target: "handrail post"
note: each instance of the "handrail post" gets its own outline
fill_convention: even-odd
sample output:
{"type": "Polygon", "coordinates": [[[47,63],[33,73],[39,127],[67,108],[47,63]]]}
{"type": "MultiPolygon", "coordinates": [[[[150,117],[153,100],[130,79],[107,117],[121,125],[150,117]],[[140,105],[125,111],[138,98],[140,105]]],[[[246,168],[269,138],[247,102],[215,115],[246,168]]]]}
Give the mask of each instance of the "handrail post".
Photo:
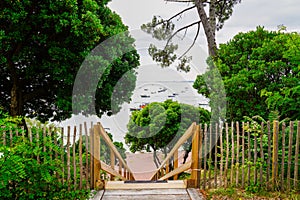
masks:
{"type": "MultiPolygon", "coordinates": [[[[115,157],[114,153],[112,149],[110,149],[110,158],[111,168],[114,169],[115,169],[115,157]]],[[[111,180],[115,180],[113,179],[115,178],[112,174],[110,178],[111,180]]]]}
{"type": "Polygon", "coordinates": [[[200,179],[199,155],[200,157],[199,152],[201,145],[200,129],[199,125],[197,125],[195,130],[192,142],[192,162],[191,171],[192,169],[191,178],[192,182],[194,182],[195,183],[190,186],[193,187],[197,188],[200,186],[200,182],[199,177],[200,179]]]}
{"type": "Polygon", "coordinates": [[[100,181],[101,183],[100,172],[101,167],[100,160],[100,130],[99,125],[94,125],[93,138],[93,156],[93,165],[94,163],[93,171],[94,169],[93,178],[93,184],[95,189],[99,188],[99,189],[101,188],[100,181]]]}

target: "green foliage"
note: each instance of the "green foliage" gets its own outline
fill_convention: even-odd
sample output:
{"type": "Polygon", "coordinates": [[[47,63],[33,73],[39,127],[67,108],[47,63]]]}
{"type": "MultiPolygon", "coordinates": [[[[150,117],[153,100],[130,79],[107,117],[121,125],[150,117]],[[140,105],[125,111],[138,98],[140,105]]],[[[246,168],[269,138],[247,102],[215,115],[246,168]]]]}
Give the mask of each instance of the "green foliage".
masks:
{"type": "MultiPolygon", "coordinates": [[[[127,30],[126,26],[122,23],[120,17],[107,7],[108,0],[103,1],[91,0],[52,1],[48,0],[38,2],[30,0],[19,1],[3,0],[0,5],[0,86],[3,98],[0,99],[0,105],[13,116],[20,115],[30,117],[36,117],[45,122],[53,116],[53,120],[62,120],[70,116],[72,111],[72,90],[76,74],[85,57],[99,44],[112,36],[127,30]]],[[[114,108],[116,112],[120,109],[119,105],[128,100],[134,88],[135,80],[135,71],[130,71],[130,75],[126,76],[126,87],[121,87],[124,91],[118,100],[117,105],[112,108],[110,100],[114,87],[118,81],[125,73],[137,67],[139,57],[136,51],[132,51],[115,60],[107,70],[97,85],[96,104],[96,111],[99,116],[105,112],[110,111],[114,108]]],[[[122,47],[123,43],[116,43],[120,45],[115,45],[113,49],[108,49],[107,55],[114,56],[122,47]]],[[[133,39],[128,39],[127,46],[133,46],[133,39]]],[[[97,58],[104,62],[104,58],[97,58]]]]}
{"type": "Polygon", "coordinates": [[[195,121],[203,123],[208,122],[210,118],[210,112],[202,108],[198,108],[185,104],[174,102],[171,100],[167,100],[161,103],[155,102],[148,105],[144,108],[142,110],[133,112],[130,120],[127,126],[128,128],[128,132],[125,137],[125,141],[130,147],[130,151],[135,152],[141,150],[145,150],[150,151],[151,147],[154,151],[159,150],[166,150],[164,149],[172,147],[172,142],[176,142],[183,134],[190,125],[195,121]]]}
{"type": "MultiPolygon", "coordinates": [[[[227,110],[227,121],[237,121],[243,118],[243,116],[253,116],[258,115],[266,119],[271,111],[278,111],[280,114],[280,119],[289,118],[293,120],[300,117],[299,98],[300,91],[299,82],[299,70],[300,62],[299,57],[300,51],[299,47],[300,41],[300,35],[297,33],[285,33],[268,31],[261,27],[257,27],[256,31],[250,31],[246,33],[239,33],[231,40],[226,44],[221,44],[218,53],[218,57],[214,62],[222,78],[226,90],[227,110]]],[[[194,86],[199,92],[209,98],[215,95],[215,91],[208,92],[208,87],[203,80],[208,74],[197,76],[194,86]]]]}

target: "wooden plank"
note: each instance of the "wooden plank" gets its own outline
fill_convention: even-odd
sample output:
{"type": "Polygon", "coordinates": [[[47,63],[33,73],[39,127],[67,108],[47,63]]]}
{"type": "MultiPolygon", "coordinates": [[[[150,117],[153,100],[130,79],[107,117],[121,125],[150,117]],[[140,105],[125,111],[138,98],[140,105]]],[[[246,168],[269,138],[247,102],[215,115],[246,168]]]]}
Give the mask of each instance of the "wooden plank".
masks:
{"type": "Polygon", "coordinates": [[[200,131],[199,129],[200,133],[200,139],[199,143],[200,141],[199,158],[199,189],[201,186],[200,182],[201,184],[202,174],[202,167],[203,151],[203,135],[202,124],[199,125],[200,131]]]}
{"type": "MultiPolygon", "coordinates": [[[[113,170],[115,167],[115,155],[112,149],[110,149],[110,161],[111,165],[110,165],[113,170]]],[[[110,180],[114,180],[114,176],[115,175],[111,174],[110,180]]]]}
{"type": "Polygon", "coordinates": [[[199,180],[200,173],[199,162],[199,158],[200,140],[200,129],[199,125],[197,125],[195,131],[194,135],[192,139],[192,160],[191,171],[192,169],[191,175],[191,179],[194,180],[195,180],[195,187],[199,187],[199,180]]]}
{"type": "Polygon", "coordinates": [[[193,161],[190,161],[186,163],[175,169],[169,173],[158,179],[161,180],[165,180],[169,178],[174,176],[175,175],[185,171],[191,168],[192,162],[193,161]]]}
{"type": "Polygon", "coordinates": [[[292,156],[292,145],[293,141],[294,127],[294,122],[292,121],[290,121],[290,129],[289,138],[288,155],[288,162],[287,179],[287,186],[289,191],[291,188],[291,168],[292,162],[291,164],[292,156]]]}
{"type": "MultiPolygon", "coordinates": [[[[43,130],[43,152],[45,153],[47,149],[46,148],[47,139],[46,134],[46,128],[44,125],[43,130]]],[[[46,162],[46,156],[43,156],[43,161],[46,162]]]]}
{"type": "MultiPolygon", "coordinates": [[[[3,146],[6,146],[6,132],[7,131],[3,130],[3,146]]],[[[5,127],[0,127],[3,129],[5,129],[5,127]]]]}
{"type": "Polygon", "coordinates": [[[239,137],[240,133],[239,128],[239,122],[236,122],[236,130],[237,138],[236,142],[237,140],[236,155],[236,186],[238,186],[239,182],[239,147],[240,149],[239,144],[239,137]]]}
{"type": "Polygon", "coordinates": [[[177,189],[182,189],[186,188],[186,186],[183,180],[178,180],[174,181],[169,181],[166,183],[128,183],[124,184],[124,181],[107,181],[105,187],[106,190],[113,190],[117,189],[118,190],[122,189],[123,190],[148,189],[177,189]]]}
{"type": "MultiPolygon", "coordinates": [[[[147,195],[157,195],[155,194],[162,195],[180,195],[187,194],[187,190],[189,189],[182,189],[178,188],[180,189],[138,189],[120,190],[106,190],[105,193],[106,196],[127,195],[125,196],[132,195],[140,196],[147,195]]],[[[132,183],[135,184],[137,183],[132,183]]],[[[192,189],[191,187],[190,189],[192,189]]]]}
{"type": "Polygon", "coordinates": [[[263,182],[263,168],[264,156],[263,147],[263,143],[264,127],[264,122],[261,123],[261,127],[260,142],[260,156],[261,160],[260,167],[260,183],[262,186],[263,182]]]}
{"type": "Polygon", "coordinates": [[[73,162],[73,183],[74,189],[76,192],[77,186],[77,178],[76,163],[76,136],[77,128],[78,127],[74,126],[73,142],[73,148],[72,146],[73,152],[72,158],[73,162]]]}
{"type": "Polygon", "coordinates": [[[294,175],[294,189],[296,189],[298,184],[298,178],[299,180],[298,174],[299,164],[298,160],[299,162],[299,150],[300,134],[300,121],[298,121],[297,126],[296,142],[295,151],[295,158],[294,175]]]}
{"type": "Polygon", "coordinates": [[[190,200],[202,200],[203,198],[199,191],[200,190],[198,190],[194,188],[187,188],[188,195],[190,196],[190,200]]]}
{"type": "Polygon", "coordinates": [[[109,147],[114,152],[115,156],[115,157],[119,159],[119,161],[121,161],[123,167],[126,168],[127,171],[133,176],[133,175],[130,169],[126,163],[123,159],[122,157],[113,143],[106,133],[106,132],[100,123],[99,122],[95,128],[100,129],[98,130],[103,139],[109,147]]]}
{"type": "Polygon", "coordinates": [[[100,136],[101,132],[99,128],[99,127],[98,123],[97,125],[94,125],[93,140],[93,160],[94,168],[93,166],[94,172],[93,174],[94,178],[93,177],[94,184],[94,188],[96,188],[97,184],[96,184],[100,179],[100,171],[101,167],[100,158],[100,136]]]}
{"type": "Polygon", "coordinates": [[[225,189],[228,185],[228,181],[227,176],[228,170],[229,154],[229,130],[228,123],[225,123],[226,140],[226,155],[225,168],[224,172],[225,180],[225,189]]]}
{"type": "MultiPolygon", "coordinates": [[[[9,127],[10,141],[10,147],[12,147],[13,137],[12,131],[12,127],[9,127]]],[[[38,135],[38,134],[37,133],[37,135],[38,135]]]]}
{"type": "Polygon", "coordinates": [[[79,183],[79,187],[80,191],[82,189],[83,175],[83,167],[82,152],[82,124],[80,124],[79,129],[79,162],[80,176],[79,183]]]}
{"type": "Polygon", "coordinates": [[[129,200],[190,200],[189,196],[187,194],[183,195],[152,195],[154,194],[139,196],[128,196],[124,195],[114,196],[109,196],[104,194],[102,200],[114,200],[118,199],[129,200]]]}
{"type": "Polygon", "coordinates": [[[223,124],[220,124],[220,132],[219,130],[220,134],[220,153],[221,155],[220,160],[221,158],[220,163],[220,178],[221,176],[220,181],[220,186],[223,186],[223,152],[224,154],[223,147],[223,135],[222,137],[223,133],[223,124]]]}
{"type": "Polygon", "coordinates": [[[246,123],[242,122],[242,187],[244,190],[245,186],[245,124],[246,123]]]}
{"type": "MultiPolygon", "coordinates": [[[[178,168],[178,149],[175,151],[174,152],[173,158],[174,164],[174,169],[178,168]]],[[[176,175],[178,174],[174,175],[173,179],[174,177],[174,180],[176,180],[178,179],[178,175],[176,175]]]]}
{"type": "Polygon", "coordinates": [[[100,161],[101,167],[102,170],[114,176],[115,177],[116,177],[122,180],[126,180],[126,178],[124,177],[112,168],[102,161],[100,161]]]}
{"type": "Polygon", "coordinates": [[[270,177],[271,169],[270,171],[271,163],[271,134],[270,121],[267,122],[268,138],[268,151],[267,166],[267,171],[266,182],[268,183],[270,181],[270,177]]]}
{"type": "Polygon", "coordinates": [[[257,182],[257,136],[255,132],[254,137],[254,184],[258,183],[257,182]]]}
{"type": "Polygon", "coordinates": [[[166,164],[166,173],[167,175],[170,171],[169,166],[170,164],[169,159],[166,164]]]}
{"type": "MultiPolygon", "coordinates": [[[[172,157],[176,150],[178,150],[182,145],[184,143],[192,136],[193,133],[194,135],[196,123],[194,123],[196,122],[192,123],[190,127],[187,129],[183,135],[174,146],[170,152],[169,153],[167,157],[162,162],[157,171],[158,171],[165,166],[165,165],[167,161],[168,160],[172,157]]],[[[151,180],[153,178],[152,176],[151,180]]]]}
{"type": "Polygon", "coordinates": [[[68,191],[70,191],[70,175],[71,177],[70,170],[70,126],[68,126],[67,129],[67,177],[68,191]]]}
{"type": "Polygon", "coordinates": [[[32,145],[33,140],[32,131],[31,127],[28,127],[29,136],[29,140],[32,145]]]}
{"type": "Polygon", "coordinates": [[[230,181],[231,185],[233,184],[233,180],[234,164],[234,160],[235,156],[234,149],[234,125],[232,121],[231,124],[231,146],[232,144],[231,153],[231,168],[230,181]]]}
{"type": "Polygon", "coordinates": [[[94,145],[94,141],[93,143],[94,139],[93,138],[94,136],[93,131],[94,133],[93,125],[89,130],[89,135],[90,135],[89,139],[90,147],[90,188],[94,188],[94,161],[93,157],[94,155],[94,151],[93,153],[94,149],[93,147],[94,145]]]}
{"type": "Polygon", "coordinates": [[[211,186],[211,172],[212,168],[211,170],[212,166],[212,124],[210,124],[209,129],[209,137],[210,135],[209,139],[210,137],[209,142],[209,170],[208,174],[209,178],[208,187],[210,190],[211,186]]]}
{"type": "Polygon", "coordinates": [[[285,131],[286,125],[283,121],[282,128],[282,134],[281,132],[282,140],[282,153],[281,168],[281,182],[280,180],[281,187],[281,191],[285,190],[284,189],[284,173],[285,165],[284,167],[285,163],[285,131]]]}
{"type": "Polygon", "coordinates": [[[86,185],[86,189],[89,189],[89,169],[88,154],[89,145],[88,145],[89,143],[88,142],[89,138],[88,133],[87,124],[88,123],[84,122],[85,138],[85,151],[86,161],[85,172],[86,178],[85,176],[86,185]]]}
{"type": "Polygon", "coordinates": [[[105,191],[104,190],[101,190],[97,191],[97,192],[94,196],[89,199],[90,200],[101,200],[103,196],[105,191]]]}
{"type": "Polygon", "coordinates": [[[214,159],[215,157],[214,164],[214,188],[217,188],[217,159],[218,155],[217,151],[218,147],[218,125],[216,122],[215,129],[215,150],[214,154],[215,152],[214,159]]]}
{"type": "MultiPolygon", "coordinates": [[[[250,130],[247,131],[248,139],[247,143],[248,145],[248,149],[247,147],[248,155],[248,168],[247,175],[248,185],[250,185],[250,180],[251,166],[250,161],[251,163],[251,146],[250,133],[251,135],[250,130]]],[[[247,124],[248,130],[250,127],[250,125],[248,121],[247,124]]]]}
{"type": "Polygon", "coordinates": [[[60,154],[62,165],[62,183],[64,186],[65,172],[64,157],[65,150],[64,149],[64,129],[62,126],[61,131],[61,140],[60,138],[61,142],[61,149],[60,154]]]}
{"type": "MultiPolygon", "coordinates": [[[[55,126],[54,131],[54,138],[53,136],[54,140],[54,143],[55,147],[58,147],[57,139],[58,141],[57,133],[57,129],[55,126]]],[[[58,152],[59,151],[55,150],[55,159],[58,159],[58,152]]]]}
{"type": "Polygon", "coordinates": [[[204,131],[204,168],[203,183],[203,188],[205,191],[206,187],[206,182],[207,168],[206,169],[207,163],[207,124],[205,124],[204,131]]]}
{"type": "Polygon", "coordinates": [[[275,187],[277,183],[278,169],[278,138],[279,122],[275,120],[273,123],[273,145],[272,162],[272,179],[273,187],[275,187]]]}

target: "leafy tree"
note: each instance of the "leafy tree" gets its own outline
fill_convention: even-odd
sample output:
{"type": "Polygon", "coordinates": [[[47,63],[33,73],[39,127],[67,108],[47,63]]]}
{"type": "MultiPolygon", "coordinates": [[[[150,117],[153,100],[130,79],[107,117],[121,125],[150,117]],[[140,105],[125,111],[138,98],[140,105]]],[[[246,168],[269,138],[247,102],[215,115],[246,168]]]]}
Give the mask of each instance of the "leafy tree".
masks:
{"type": "Polygon", "coordinates": [[[130,146],[130,151],[135,152],[141,150],[145,150],[150,151],[150,147],[153,151],[153,159],[156,165],[158,166],[156,151],[161,150],[166,154],[183,134],[190,125],[194,122],[202,122],[200,123],[208,122],[210,118],[210,112],[202,108],[197,108],[190,105],[174,102],[171,100],[167,100],[161,103],[155,102],[151,103],[141,110],[133,112],[130,120],[127,126],[128,128],[128,132],[125,136],[125,142],[130,146]]]}
{"type": "Polygon", "coordinates": [[[142,29],[146,32],[152,34],[153,37],[159,40],[166,40],[167,42],[163,49],[159,49],[155,46],[151,45],[149,49],[149,53],[155,61],[159,62],[163,67],[168,66],[174,62],[178,58],[180,61],[177,68],[185,71],[189,71],[189,66],[188,64],[191,58],[186,56],[186,54],[195,43],[199,35],[201,24],[203,28],[206,38],[208,45],[209,55],[213,57],[217,56],[216,31],[221,29],[224,25],[225,21],[229,19],[233,12],[233,9],[235,5],[241,2],[241,0],[172,0],[164,0],[167,2],[180,2],[188,4],[192,3],[192,6],[185,9],[167,19],[163,19],[158,16],[154,16],[151,22],[147,24],[142,25],[142,29]],[[182,55],[178,56],[174,53],[178,49],[178,45],[172,43],[172,38],[180,32],[185,31],[193,26],[197,26],[197,30],[195,34],[194,40],[190,48],[182,55]],[[172,21],[180,19],[184,15],[194,9],[198,10],[199,20],[175,29],[175,25],[172,21]]]}
{"type": "MultiPolygon", "coordinates": [[[[215,63],[221,75],[226,90],[227,110],[227,120],[235,121],[240,120],[245,116],[253,116],[258,115],[266,119],[272,110],[280,112],[280,119],[289,118],[298,120],[300,116],[298,103],[300,91],[299,84],[299,67],[300,62],[299,58],[300,52],[299,46],[300,42],[300,35],[297,33],[284,33],[280,31],[268,31],[258,26],[256,30],[238,34],[226,44],[221,44],[218,53],[218,58],[215,63]]],[[[212,72],[207,72],[206,74],[198,76],[194,84],[194,88],[198,89],[198,92],[209,98],[213,95],[216,95],[214,91],[210,93],[204,81],[212,72]]]]}
{"type": "MultiPolygon", "coordinates": [[[[0,105],[13,116],[24,115],[31,117],[37,117],[44,122],[52,117],[56,120],[61,120],[70,117],[72,109],[72,89],[76,74],[81,64],[90,51],[100,43],[112,36],[127,30],[126,26],[122,24],[120,17],[106,6],[109,0],[100,1],[96,0],[46,1],[37,1],[29,0],[19,1],[3,0],[0,4],[0,82],[1,93],[0,105]]],[[[112,110],[110,97],[116,84],[123,74],[139,66],[137,51],[132,51],[115,60],[105,72],[97,85],[96,98],[96,112],[99,116],[105,112],[112,110]]],[[[127,77],[126,87],[122,88],[124,98],[118,99],[122,101],[127,100],[134,88],[136,74],[132,71],[127,77]]],[[[122,47],[122,43],[107,53],[111,56],[115,55],[122,47]]],[[[132,46],[134,39],[128,39],[127,45],[132,46]]],[[[118,104],[115,109],[119,109],[118,104]]]]}

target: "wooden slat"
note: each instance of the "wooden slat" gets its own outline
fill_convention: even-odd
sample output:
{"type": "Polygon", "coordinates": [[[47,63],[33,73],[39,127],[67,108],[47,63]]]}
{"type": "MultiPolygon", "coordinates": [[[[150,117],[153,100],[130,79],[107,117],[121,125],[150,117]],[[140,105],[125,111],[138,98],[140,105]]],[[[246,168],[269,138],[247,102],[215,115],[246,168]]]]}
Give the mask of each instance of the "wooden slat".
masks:
{"type": "Polygon", "coordinates": [[[242,122],[242,188],[245,188],[245,124],[246,123],[242,122]]]}
{"type": "MultiPolygon", "coordinates": [[[[3,130],[3,145],[6,146],[6,132],[7,131],[3,130]]],[[[3,129],[5,129],[5,127],[0,127],[3,129]]]]}
{"type": "MultiPolygon", "coordinates": [[[[250,180],[251,166],[250,161],[251,163],[251,145],[250,134],[250,130],[247,131],[248,139],[247,143],[248,145],[248,149],[247,147],[248,155],[248,166],[247,175],[248,185],[250,185],[250,180]]],[[[250,125],[248,121],[247,124],[248,129],[250,128],[249,124],[250,125]]]]}
{"type": "Polygon", "coordinates": [[[102,170],[114,176],[115,177],[116,177],[122,180],[126,180],[126,178],[124,177],[112,168],[102,161],[100,161],[101,167],[102,170]]]}
{"type": "Polygon", "coordinates": [[[127,169],[128,173],[129,171],[132,176],[133,176],[133,175],[130,169],[118,151],[115,146],[112,142],[111,140],[106,133],[106,132],[100,123],[99,122],[95,128],[97,128],[103,139],[109,147],[114,152],[115,156],[115,157],[119,159],[119,161],[121,161],[123,167],[127,169]]]}
{"type": "MultiPolygon", "coordinates": [[[[178,168],[178,149],[175,151],[174,152],[173,158],[174,162],[174,169],[178,168]]],[[[176,180],[178,179],[178,175],[177,174],[173,177],[175,181],[176,180]]]]}
{"type": "Polygon", "coordinates": [[[263,143],[264,127],[264,122],[261,123],[261,127],[260,142],[260,156],[261,160],[260,167],[260,183],[262,186],[263,182],[263,168],[264,156],[263,147],[263,143]]]}
{"type": "Polygon", "coordinates": [[[231,152],[231,170],[230,179],[231,185],[233,184],[233,180],[234,164],[234,160],[235,156],[234,149],[234,125],[232,121],[231,124],[231,143],[232,147],[231,152]]]}
{"type": "Polygon", "coordinates": [[[70,191],[70,176],[71,178],[70,169],[70,126],[68,126],[67,129],[67,177],[68,191],[70,191]]]}
{"type": "MultiPolygon", "coordinates": [[[[43,142],[43,152],[45,153],[47,149],[46,148],[47,137],[46,136],[46,128],[44,125],[43,130],[43,140],[42,138],[43,142]]],[[[43,156],[43,161],[46,162],[46,156],[43,156]]]]}
{"type": "Polygon", "coordinates": [[[200,171],[199,164],[199,157],[200,141],[200,129],[199,125],[197,125],[195,131],[195,132],[192,139],[192,160],[191,171],[192,169],[191,175],[191,179],[194,180],[195,180],[195,187],[198,188],[200,183],[199,182],[200,171]]]}
{"type": "Polygon", "coordinates": [[[64,128],[61,128],[61,149],[60,154],[62,165],[62,184],[64,184],[65,180],[64,182],[65,174],[64,155],[65,151],[64,150],[64,128]]]}
{"type": "Polygon", "coordinates": [[[236,155],[236,186],[238,186],[239,182],[239,147],[240,149],[239,140],[239,134],[240,136],[239,127],[239,122],[236,122],[236,130],[237,138],[236,142],[237,140],[236,155]]]}
{"type": "Polygon", "coordinates": [[[73,142],[73,148],[72,146],[73,152],[73,156],[72,154],[73,160],[72,158],[73,162],[73,182],[74,190],[78,189],[77,188],[77,178],[76,163],[76,138],[77,128],[78,127],[74,126],[73,142]]]}
{"type": "Polygon", "coordinates": [[[228,123],[225,124],[226,140],[226,156],[225,169],[224,173],[225,179],[225,189],[228,185],[228,180],[227,175],[228,171],[229,155],[229,130],[228,123]]]}
{"type": "MultiPolygon", "coordinates": [[[[58,147],[57,140],[58,136],[57,138],[57,129],[55,126],[54,131],[54,138],[53,136],[54,140],[54,143],[55,147],[58,147]]],[[[55,150],[55,159],[58,159],[58,152],[59,151],[55,150]]]]}
{"type": "Polygon", "coordinates": [[[298,184],[299,179],[298,174],[299,164],[298,160],[299,162],[299,150],[300,134],[300,121],[298,121],[297,126],[296,142],[295,151],[295,158],[294,175],[294,189],[296,189],[298,184]]]}
{"type": "Polygon", "coordinates": [[[274,121],[273,124],[273,145],[272,162],[272,179],[273,187],[275,187],[277,182],[278,170],[278,137],[279,123],[278,121],[274,121]]]}
{"type": "Polygon", "coordinates": [[[29,140],[32,145],[33,139],[32,135],[32,131],[31,127],[28,127],[29,136],[29,140]]]}
{"type": "Polygon", "coordinates": [[[211,182],[212,176],[211,178],[212,158],[212,124],[210,124],[209,129],[209,139],[210,137],[209,142],[209,165],[210,163],[209,168],[208,174],[209,178],[208,187],[210,190],[211,186],[211,182]]]}
{"type": "Polygon", "coordinates": [[[86,161],[85,172],[86,178],[85,176],[86,184],[86,189],[89,189],[89,169],[88,154],[89,144],[88,140],[89,142],[89,137],[88,133],[87,124],[88,123],[84,122],[85,138],[85,151],[86,161]]]}
{"type": "MultiPolygon", "coordinates": [[[[135,196],[154,195],[178,195],[187,194],[187,192],[185,188],[179,189],[171,189],[167,188],[163,189],[143,189],[137,188],[139,189],[135,189],[123,190],[119,189],[109,190],[111,189],[106,190],[105,195],[108,196],[114,196],[123,195],[130,196],[137,195],[135,196]]],[[[184,182],[182,181],[177,182],[176,180],[174,184],[173,181],[168,181],[169,183],[169,185],[178,184],[184,184],[184,182]]],[[[116,185],[122,185],[125,183],[121,182],[117,182],[116,185]]],[[[114,184],[114,182],[110,182],[107,184],[114,184]]],[[[131,184],[126,184],[128,185],[132,185],[137,183],[133,183],[131,184]]],[[[149,198],[154,200],[156,199],[154,198],[149,198]]],[[[146,183],[142,185],[142,186],[146,185],[146,183]]],[[[138,199],[136,196],[136,200],[138,199]]]]}
{"type": "MultiPolygon", "coordinates": [[[[115,157],[114,153],[112,149],[110,149],[110,158],[111,168],[114,169],[115,169],[115,157]]],[[[110,179],[113,180],[114,180],[114,176],[112,173],[110,179]]]]}
{"type": "MultiPolygon", "coordinates": [[[[48,129],[48,133],[47,137],[49,138],[49,142],[52,143],[52,130],[50,126],[48,129]]],[[[49,151],[51,161],[53,158],[52,154],[53,152],[52,153],[52,148],[50,144],[49,151]]]]}
{"type": "MultiPolygon", "coordinates": [[[[149,189],[186,189],[186,185],[184,181],[182,180],[177,180],[175,181],[169,181],[166,183],[125,183],[124,185],[124,181],[107,181],[106,185],[105,186],[106,191],[117,190],[122,190],[122,194],[125,194],[129,192],[128,190],[134,191],[138,190],[137,189],[141,191],[145,189],[149,191],[149,189]]],[[[156,195],[154,198],[153,196],[149,198],[152,199],[156,199],[156,195]]],[[[158,196],[162,194],[164,193],[160,193],[158,196]]],[[[136,200],[141,198],[135,198],[136,200]]],[[[138,194],[137,192],[134,194],[138,194]]],[[[163,198],[166,199],[166,197],[163,198]]],[[[142,194],[141,197],[143,196],[142,194]]]]}
{"type": "Polygon", "coordinates": [[[79,129],[79,166],[80,174],[79,187],[80,191],[82,189],[83,173],[83,168],[82,153],[82,124],[80,124],[79,129]]]}
{"type": "Polygon", "coordinates": [[[254,137],[254,184],[258,183],[257,182],[257,136],[255,132],[254,137]]]}
{"type": "Polygon", "coordinates": [[[283,121],[282,127],[282,131],[281,135],[282,137],[282,154],[281,169],[281,182],[280,180],[281,187],[282,192],[284,189],[284,173],[285,165],[284,167],[285,163],[285,130],[286,126],[284,122],[283,121]]]}
{"type": "Polygon", "coordinates": [[[206,187],[207,169],[206,165],[207,167],[207,124],[205,124],[204,129],[204,168],[203,183],[203,188],[205,191],[206,187]]]}
{"type": "Polygon", "coordinates": [[[270,181],[270,177],[271,169],[270,171],[271,163],[271,128],[270,121],[267,122],[268,139],[268,151],[267,166],[267,173],[266,182],[268,183],[270,181]]]}
{"type": "Polygon", "coordinates": [[[193,161],[190,161],[186,163],[177,168],[169,173],[160,178],[159,180],[165,180],[169,178],[174,176],[175,175],[185,171],[191,168],[192,162],[193,161]]]}
{"type": "Polygon", "coordinates": [[[93,166],[94,174],[93,172],[94,179],[93,177],[94,184],[94,188],[95,188],[97,184],[96,184],[99,179],[100,181],[100,171],[101,167],[100,158],[100,138],[101,132],[99,128],[99,127],[98,123],[97,125],[94,125],[93,140],[93,160],[94,168],[93,166]]]}
{"type": "Polygon", "coordinates": [[[214,188],[217,188],[217,163],[218,151],[217,153],[218,145],[218,125],[216,122],[215,129],[215,150],[214,154],[215,152],[214,159],[215,157],[214,164],[214,188]]]}
{"type": "MultiPolygon", "coordinates": [[[[176,150],[178,150],[181,145],[182,147],[182,144],[186,142],[192,135],[194,132],[194,128],[195,130],[196,123],[192,123],[191,125],[186,131],[183,135],[174,146],[171,151],[170,151],[168,155],[161,164],[157,170],[157,172],[162,168],[164,167],[167,161],[168,160],[172,157],[176,150]]],[[[155,176],[156,172],[151,178],[152,181],[153,176],[155,176]]]]}
{"type": "Polygon", "coordinates": [[[90,147],[90,188],[94,188],[94,158],[93,160],[94,152],[94,147],[93,149],[94,144],[93,144],[94,139],[93,138],[94,136],[93,131],[94,133],[93,125],[89,130],[89,135],[90,135],[89,139],[90,147]]]}
{"type": "Polygon", "coordinates": [[[220,160],[221,158],[220,165],[220,178],[221,176],[220,181],[220,186],[223,186],[223,153],[224,155],[223,146],[223,135],[222,137],[223,133],[223,124],[220,124],[220,132],[219,130],[220,134],[220,152],[221,156],[220,160]]]}
{"type": "Polygon", "coordinates": [[[288,162],[287,179],[287,186],[289,191],[291,188],[291,168],[292,162],[291,164],[292,156],[292,149],[293,139],[294,129],[294,125],[293,121],[290,121],[290,129],[289,138],[288,155],[288,162]]]}

